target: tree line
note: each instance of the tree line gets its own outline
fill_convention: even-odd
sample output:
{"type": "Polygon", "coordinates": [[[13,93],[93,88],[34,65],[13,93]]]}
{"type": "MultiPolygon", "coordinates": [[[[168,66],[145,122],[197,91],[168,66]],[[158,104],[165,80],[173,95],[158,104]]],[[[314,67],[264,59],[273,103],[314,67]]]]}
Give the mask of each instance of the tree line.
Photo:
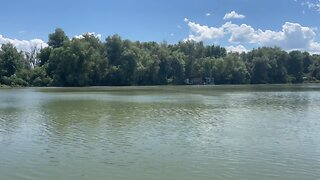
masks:
{"type": "Polygon", "coordinates": [[[142,85],[166,85],[170,84],[181,85],[188,83],[193,79],[203,80],[207,78],[214,79],[214,84],[268,84],[314,82],[320,80],[320,55],[312,55],[307,52],[295,51],[287,52],[277,47],[262,47],[246,53],[227,53],[225,48],[214,45],[205,45],[201,42],[183,41],[173,44],[150,42],[144,42],[125,40],[117,35],[107,37],[104,42],[93,34],[88,33],[80,37],[71,39],[59,28],[49,35],[48,46],[39,50],[34,49],[30,52],[20,52],[11,44],[2,44],[0,51],[0,84],[11,86],[59,86],[63,87],[82,86],[119,86],[142,85]]]}

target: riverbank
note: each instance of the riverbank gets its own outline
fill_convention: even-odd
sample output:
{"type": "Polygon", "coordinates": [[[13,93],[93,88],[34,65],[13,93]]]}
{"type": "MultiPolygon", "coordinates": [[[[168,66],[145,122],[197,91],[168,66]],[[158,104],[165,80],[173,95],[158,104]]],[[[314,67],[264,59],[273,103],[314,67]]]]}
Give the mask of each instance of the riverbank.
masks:
{"type": "Polygon", "coordinates": [[[11,86],[4,85],[0,84],[0,88],[10,88],[11,86]]]}
{"type": "Polygon", "coordinates": [[[179,85],[140,85],[122,86],[83,86],[79,87],[75,86],[64,87],[60,86],[22,86],[16,85],[12,86],[1,84],[0,83],[0,88],[90,88],[117,87],[172,87],[170,86],[175,87],[185,86],[192,87],[201,87],[220,86],[258,86],[269,85],[274,86],[278,85],[282,86],[289,85],[305,85],[320,84],[320,80],[315,80],[317,81],[306,81],[302,83],[292,83],[274,84],[221,84],[203,85],[185,85],[187,84],[179,85]]]}

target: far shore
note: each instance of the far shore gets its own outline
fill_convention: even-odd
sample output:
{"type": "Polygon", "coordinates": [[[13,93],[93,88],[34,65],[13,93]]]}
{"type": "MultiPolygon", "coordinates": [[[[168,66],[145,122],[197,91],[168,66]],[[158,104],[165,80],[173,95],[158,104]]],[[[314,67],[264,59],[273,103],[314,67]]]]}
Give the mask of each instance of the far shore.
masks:
{"type": "Polygon", "coordinates": [[[200,85],[141,85],[121,86],[78,86],[80,87],[76,86],[52,86],[11,86],[0,84],[0,89],[23,88],[112,88],[131,87],[175,87],[212,87],[231,86],[265,86],[269,85],[271,86],[275,86],[298,85],[310,85],[314,84],[319,85],[320,83],[320,81],[307,81],[309,82],[299,83],[293,83],[273,84],[224,84],[200,85]]]}

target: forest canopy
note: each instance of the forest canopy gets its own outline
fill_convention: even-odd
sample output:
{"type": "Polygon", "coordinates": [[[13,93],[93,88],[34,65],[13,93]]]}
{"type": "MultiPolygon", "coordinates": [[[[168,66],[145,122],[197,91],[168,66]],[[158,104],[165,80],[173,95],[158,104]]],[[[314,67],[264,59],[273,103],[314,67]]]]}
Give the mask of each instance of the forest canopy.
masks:
{"type": "Polygon", "coordinates": [[[287,52],[277,47],[263,47],[244,53],[227,52],[225,48],[215,45],[205,45],[201,42],[183,41],[174,44],[132,41],[124,39],[117,35],[109,36],[103,41],[91,33],[84,34],[81,38],[69,38],[62,29],[59,28],[49,35],[48,46],[39,50],[34,49],[30,52],[19,51],[11,44],[2,44],[0,51],[0,84],[11,86],[59,86],[63,87],[82,86],[119,86],[142,85],[165,85],[172,84],[176,85],[191,84],[269,84],[315,82],[320,80],[320,55],[312,55],[307,52],[295,51],[287,52]]]}

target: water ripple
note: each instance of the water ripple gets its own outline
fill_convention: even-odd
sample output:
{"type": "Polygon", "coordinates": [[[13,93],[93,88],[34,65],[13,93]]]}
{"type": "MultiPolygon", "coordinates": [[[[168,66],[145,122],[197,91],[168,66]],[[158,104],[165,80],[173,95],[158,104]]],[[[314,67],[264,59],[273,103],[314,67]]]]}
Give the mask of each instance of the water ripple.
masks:
{"type": "Polygon", "coordinates": [[[320,123],[319,119],[320,91],[302,89],[294,90],[286,86],[284,91],[277,91],[273,85],[270,91],[259,87],[258,90],[245,89],[204,87],[181,87],[176,89],[161,87],[158,92],[156,88],[116,90],[84,90],[75,91],[29,90],[6,91],[0,95],[0,173],[2,179],[49,179],[79,179],[316,179],[320,177],[320,123]]]}

